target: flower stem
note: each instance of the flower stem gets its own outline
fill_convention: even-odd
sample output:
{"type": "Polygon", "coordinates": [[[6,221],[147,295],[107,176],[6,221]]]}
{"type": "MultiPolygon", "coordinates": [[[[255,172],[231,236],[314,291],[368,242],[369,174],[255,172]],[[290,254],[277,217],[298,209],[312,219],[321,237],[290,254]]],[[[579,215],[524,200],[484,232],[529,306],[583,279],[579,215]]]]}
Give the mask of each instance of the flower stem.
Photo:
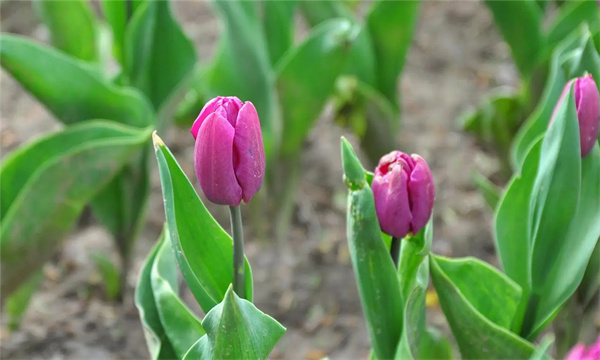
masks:
{"type": "Polygon", "coordinates": [[[396,237],[392,237],[391,242],[390,253],[395,267],[398,268],[398,263],[401,244],[401,239],[396,237]]]}
{"type": "Polygon", "coordinates": [[[245,299],[245,277],[244,244],[241,211],[239,206],[229,206],[233,241],[233,289],[238,296],[245,299]]]}

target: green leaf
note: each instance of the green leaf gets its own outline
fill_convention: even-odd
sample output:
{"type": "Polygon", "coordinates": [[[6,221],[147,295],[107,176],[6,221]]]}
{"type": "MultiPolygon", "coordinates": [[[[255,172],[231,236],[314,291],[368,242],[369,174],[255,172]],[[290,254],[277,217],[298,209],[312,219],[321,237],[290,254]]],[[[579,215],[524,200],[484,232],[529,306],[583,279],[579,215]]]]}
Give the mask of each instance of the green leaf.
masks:
{"type": "Polygon", "coordinates": [[[427,328],[422,334],[417,359],[428,360],[432,359],[441,360],[439,359],[449,360],[453,358],[453,353],[450,341],[439,331],[434,328],[427,328]]]}
{"type": "Polygon", "coordinates": [[[337,19],[322,23],[312,31],[307,39],[299,46],[285,56],[278,65],[276,85],[279,92],[284,122],[282,144],[283,153],[289,155],[297,152],[313,126],[322,110],[329,96],[333,93],[336,78],[340,74],[352,44],[359,29],[347,20],[337,19]]]}
{"type": "Polygon", "coordinates": [[[546,287],[548,283],[549,269],[554,266],[563,246],[568,229],[579,202],[581,182],[581,164],[578,121],[573,91],[571,90],[562,103],[547,131],[542,144],[538,169],[531,195],[530,225],[531,243],[533,248],[531,265],[532,287],[533,293],[543,296],[542,288],[546,287]]]}
{"type": "Polygon", "coordinates": [[[98,40],[97,21],[89,2],[84,0],[72,0],[68,1],[58,0],[35,0],[33,3],[36,11],[50,32],[50,40],[53,45],[67,54],[81,60],[94,62],[98,60],[98,40]]]}
{"type": "Polygon", "coordinates": [[[377,78],[377,87],[387,98],[390,102],[399,108],[399,103],[397,95],[397,81],[404,65],[407,53],[411,43],[418,12],[420,2],[415,0],[399,1],[390,1],[380,0],[373,5],[366,17],[366,23],[372,42],[375,55],[377,78]]]}
{"type": "Polygon", "coordinates": [[[0,225],[0,239],[2,284],[1,289],[3,295],[9,293],[51,257],[55,248],[74,225],[85,204],[116,175],[121,168],[148,140],[150,134],[149,129],[138,129],[103,121],[92,121],[73,126],[64,131],[47,136],[19,149],[4,160],[0,169],[3,182],[0,190],[2,221],[0,225]]]}
{"type": "Polygon", "coordinates": [[[154,292],[152,288],[152,272],[157,254],[161,248],[161,246],[164,242],[165,231],[162,232],[161,238],[157,244],[153,247],[145,262],[141,271],[135,291],[135,304],[139,313],[143,328],[147,346],[149,350],[151,359],[177,359],[175,351],[168,338],[160,318],[154,292]]]}
{"type": "Polygon", "coordinates": [[[368,156],[372,163],[377,163],[381,156],[390,151],[396,146],[396,135],[399,128],[399,114],[396,108],[379,92],[365,83],[352,76],[341,76],[336,82],[336,95],[334,99],[336,108],[336,122],[342,126],[350,127],[361,140],[361,147],[368,156]]]}
{"type": "Polygon", "coordinates": [[[90,119],[108,119],[135,126],[141,127],[151,124],[154,116],[150,106],[140,93],[133,89],[115,86],[99,74],[98,69],[85,62],[77,60],[51,48],[36,43],[21,37],[10,35],[0,35],[0,64],[26,89],[42,103],[61,121],[67,124],[90,119]]]}
{"type": "Polygon", "coordinates": [[[182,301],[177,294],[178,289],[177,282],[177,269],[175,257],[171,248],[168,231],[166,228],[164,232],[164,237],[159,246],[150,275],[150,281],[159,318],[165,333],[178,359],[182,359],[186,353],[205,333],[200,321],[187,307],[182,301]]]}
{"type": "Polygon", "coordinates": [[[345,18],[349,19],[353,18],[352,14],[347,7],[345,7],[342,1],[318,0],[313,1],[300,1],[299,4],[304,17],[311,27],[314,27],[321,23],[334,18],[345,18]]]}
{"type": "Polygon", "coordinates": [[[213,3],[224,26],[215,59],[207,72],[205,80],[210,90],[210,97],[228,95],[234,95],[245,101],[249,100],[255,105],[260,119],[265,151],[268,160],[274,154],[279,142],[281,123],[276,94],[273,85],[274,77],[264,36],[262,27],[259,21],[255,3],[251,1],[215,1],[213,3]]]}
{"type": "Polygon", "coordinates": [[[568,79],[584,75],[584,70],[592,73],[594,77],[600,77],[600,58],[596,52],[594,55],[594,47],[589,30],[586,26],[581,26],[578,30],[563,41],[554,51],[550,64],[550,69],[542,97],[535,110],[524,123],[514,139],[511,154],[511,160],[515,169],[520,169],[529,149],[540,135],[544,133],[559,98],[568,79]],[[572,62],[571,66],[564,65],[570,58],[572,62]]]}
{"type": "MultiPolygon", "coordinates": [[[[342,140],[342,159],[344,167],[346,182],[349,186],[347,217],[347,236],[350,255],[367,324],[367,328],[376,358],[387,359],[394,357],[403,327],[403,306],[401,290],[396,271],[389,252],[381,236],[379,223],[375,211],[373,192],[364,180],[360,181],[359,161],[354,154],[350,144],[342,140]]],[[[362,177],[366,176],[363,171],[362,177]]]]}
{"type": "Polygon", "coordinates": [[[101,0],[100,5],[106,21],[109,25],[112,33],[113,53],[114,56],[122,66],[124,63],[124,48],[127,24],[129,19],[133,13],[134,2],[126,0],[101,0]]]}
{"type": "Polygon", "coordinates": [[[150,154],[150,148],[145,145],[133,158],[112,180],[108,185],[99,192],[90,203],[95,214],[111,233],[115,242],[120,255],[127,266],[135,241],[145,222],[147,204],[150,191],[149,164],[150,154]]]}
{"type": "Polygon", "coordinates": [[[548,359],[547,353],[549,352],[552,344],[553,344],[554,340],[554,336],[552,334],[548,334],[543,337],[543,338],[541,342],[537,348],[534,354],[533,353],[529,359],[530,360],[541,360],[548,359]]]}
{"type": "MultiPolygon", "coordinates": [[[[600,241],[598,241],[590,257],[590,259],[581,282],[578,292],[581,293],[582,304],[583,308],[587,307],[600,287],[600,241]]],[[[584,179],[584,188],[586,183],[584,179]]],[[[585,162],[583,163],[585,170],[585,162]]]]}
{"type": "Polygon", "coordinates": [[[598,8],[598,4],[591,1],[584,0],[582,1],[577,1],[567,2],[561,7],[557,17],[554,19],[552,24],[548,31],[548,46],[553,47],[560,42],[583,23],[587,23],[592,31],[597,31],[600,27],[600,9],[598,8]]]}
{"type": "MultiPolygon", "coordinates": [[[[537,334],[549,319],[573,294],[582,280],[591,256],[600,236],[600,203],[597,199],[600,199],[600,147],[596,144],[592,151],[582,160],[581,173],[581,196],[577,209],[571,214],[572,218],[567,234],[561,239],[557,248],[558,255],[553,263],[549,263],[544,270],[548,274],[545,282],[539,285],[544,288],[540,291],[541,298],[539,302],[537,320],[533,332],[537,334]]],[[[551,246],[551,245],[543,243],[539,246],[551,246]]]]}
{"type": "Polygon", "coordinates": [[[101,275],[106,295],[109,300],[114,300],[118,298],[121,287],[120,278],[120,272],[112,261],[104,254],[97,253],[91,255],[91,259],[93,260],[101,275]]]}
{"type": "Polygon", "coordinates": [[[481,104],[477,110],[464,116],[462,120],[463,128],[467,131],[475,135],[479,141],[492,146],[496,149],[503,163],[508,164],[510,147],[516,134],[525,118],[525,110],[526,105],[522,94],[507,93],[506,91],[501,91],[492,95],[481,104]]]}
{"type": "Polygon", "coordinates": [[[261,4],[263,8],[263,25],[270,58],[272,65],[275,65],[282,56],[293,46],[294,36],[294,19],[296,4],[296,0],[288,1],[262,1],[261,4]]]}
{"type": "MultiPolygon", "coordinates": [[[[186,37],[181,28],[172,15],[169,1],[145,1],[138,6],[127,27],[124,49],[125,61],[125,71],[131,84],[141,90],[150,100],[156,111],[160,112],[167,103],[181,100],[172,98],[177,90],[181,91],[182,86],[193,70],[196,60],[196,56],[192,42],[186,37]]],[[[164,116],[170,118],[172,113],[164,116]]]]}
{"type": "Polygon", "coordinates": [[[510,321],[511,314],[516,308],[520,290],[516,284],[490,266],[478,260],[471,258],[453,260],[431,255],[430,261],[432,280],[439,297],[440,304],[451,328],[463,358],[470,359],[508,358],[513,359],[530,357],[535,350],[532,345],[500,325],[504,325],[510,321]]]}
{"type": "Polygon", "coordinates": [[[279,339],[284,335],[286,329],[273,318],[257,309],[252,303],[237,296],[230,285],[222,302],[209,311],[201,324],[207,332],[189,351],[185,356],[185,360],[200,359],[206,360],[213,359],[234,359],[239,360],[266,359],[279,339]]]}
{"type": "MultiPolygon", "coordinates": [[[[167,225],[177,261],[184,277],[192,293],[204,311],[207,312],[223,300],[226,291],[233,278],[233,246],[231,237],[226,233],[207,210],[172,154],[159,137],[154,135],[154,144],[161,180],[167,225]]],[[[252,273],[249,265],[246,260],[246,299],[252,299],[252,273]]]]}
{"type": "Polygon", "coordinates": [[[9,329],[13,331],[17,330],[34,294],[44,279],[43,272],[40,270],[34,274],[25,282],[16,289],[13,293],[9,295],[4,306],[6,314],[5,320],[9,329]]]}
{"type": "Polygon", "coordinates": [[[496,207],[500,200],[500,189],[492,182],[486,177],[477,171],[472,174],[472,178],[479,191],[482,195],[485,201],[493,211],[496,207]]]}
{"type": "Polygon", "coordinates": [[[538,141],[530,150],[520,172],[514,174],[498,206],[494,220],[494,230],[496,250],[503,270],[509,277],[519,284],[526,294],[531,287],[531,259],[532,247],[529,235],[530,223],[530,218],[524,214],[530,214],[530,200],[538,166],[542,141],[538,138],[538,141]]]}
{"type": "Polygon", "coordinates": [[[505,41],[510,48],[516,65],[523,78],[528,79],[544,56],[543,51],[546,45],[546,40],[542,30],[543,13],[536,3],[532,1],[503,1],[485,0],[486,4],[492,13],[496,25],[499,29],[505,41]]]}

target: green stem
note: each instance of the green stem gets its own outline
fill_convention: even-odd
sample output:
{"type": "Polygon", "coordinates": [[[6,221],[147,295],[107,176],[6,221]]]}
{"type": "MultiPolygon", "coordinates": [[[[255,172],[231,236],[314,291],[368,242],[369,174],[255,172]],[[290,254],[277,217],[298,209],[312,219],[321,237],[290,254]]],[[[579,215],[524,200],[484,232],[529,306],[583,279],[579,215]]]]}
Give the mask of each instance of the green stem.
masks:
{"type": "Polygon", "coordinates": [[[233,243],[233,289],[238,296],[245,299],[245,276],[244,245],[242,224],[241,211],[239,206],[229,206],[232,231],[233,243]]]}
{"type": "Polygon", "coordinates": [[[396,237],[392,237],[391,242],[390,252],[395,268],[398,268],[398,264],[399,256],[401,245],[401,241],[402,239],[396,237]]]}

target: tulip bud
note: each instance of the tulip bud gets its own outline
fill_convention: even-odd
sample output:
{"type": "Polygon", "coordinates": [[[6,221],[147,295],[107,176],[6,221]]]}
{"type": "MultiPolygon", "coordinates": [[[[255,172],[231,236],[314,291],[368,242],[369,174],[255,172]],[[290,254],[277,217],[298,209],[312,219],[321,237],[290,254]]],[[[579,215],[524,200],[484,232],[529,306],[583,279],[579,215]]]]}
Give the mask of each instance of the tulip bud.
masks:
{"type": "Polygon", "coordinates": [[[600,359],[600,338],[599,336],[595,343],[587,347],[582,343],[580,343],[573,347],[567,355],[565,360],[596,360],[600,359]]]}
{"type": "Polygon", "coordinates": [[[559,106],[573,84],[575,101],[580,133],[580,142],[581,156],[584,157],[591,151],[598,139],[600,116],[600,98],[597,86],[591,74],[568,82],[554,110],[552,117],[554,117],[559,106]]]}
{"type": "Polygon", "coordinates": [[[265,157],[261,130],[257,111],[251,102],[242,103],[237,97],[217,97],[206,104],[192,126],[191,132],[195,139],[195,170],[200,185],[206,197],[212,202],[223,205],[238,206],[242,200],[247,203],[256,193],[262,185],[265,169],[265,157]]]}
{"type": "Polygon", "coordinates": [[[435,191],[431,172],[425,160],[416,154],[409,155],[396,150],[380,158],[379,164],[375,171],[372,186],[375,202],[375,208],[382,231],[396,238],[403,238],[409,233],[416,234],[426,225],[432,213],[435,191]]]}

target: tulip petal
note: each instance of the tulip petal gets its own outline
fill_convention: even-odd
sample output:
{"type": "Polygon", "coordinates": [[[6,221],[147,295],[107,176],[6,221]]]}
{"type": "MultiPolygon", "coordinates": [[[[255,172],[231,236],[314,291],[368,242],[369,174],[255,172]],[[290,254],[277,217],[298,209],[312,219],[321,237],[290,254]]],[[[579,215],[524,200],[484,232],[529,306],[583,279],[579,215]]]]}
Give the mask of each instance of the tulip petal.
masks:
{"type": "Polygon", "coordinates": [[[580,136],[581,156],[583,157],[589,153],[594,146],[598,138],[600,115],[600,96],[592,75],[589,75],[576,80],[574,88],[577,112],[580,130],[580,136]]]}
{"type": "Polygon", "coordinates": [[[205,105],[200,112],[197,118],[194,122],[190,130],[195,140],[197,138],[198,132],[202,124],[209,115],[214,112],[216,107],[220,104],[222,97],[216,97],[205,104],[205,105]]]}
{"type": "Polygon", "coordinates": [[[242,190],[236,178],[233,165],[233,142],[235,130],[231,125],[224,117],[217,113],[211,113],[205,119],[200,127],[196,141],[195,148],[195,170],[201,187],[205,195],[211,202],[223,205],[238,206],[242,198],[242,190]]]}
{"type": "Polygon", "coordinates": [[[408,192],[410,195],[411,211],[413,218],[411,224],[411,232],[416,233],[422,229],[427,223],[430,217],[433,208],[435,192],[432,174],[425,160],[417,155],[413,154],[412,157],[415,165],[410,176],[410,180],[408,184],[408,192]]]}
{"type": "Polygon", "coordinates": [[[234,154],[233,161],[237,180],[242,189],[244,203],[249,201],[262,186],[265,170],[265,156],[262,135],[258,115],[254,105],[250,102],[246,102],[239,111],[235,127],[235,134],[233,142],[234,154]]]}
{"type": "Polygon", "coordinates": [[[403,166],[394,166],[386,175],[376,174],[372,183],[372,188],[374,195],[376,212],[380,223],[381,228],[384,232],[397,238],[404,238],[410,230],[412,215],[410,209],[407,184],[408,180],[408,174],[403,170],[403,166]]]}

